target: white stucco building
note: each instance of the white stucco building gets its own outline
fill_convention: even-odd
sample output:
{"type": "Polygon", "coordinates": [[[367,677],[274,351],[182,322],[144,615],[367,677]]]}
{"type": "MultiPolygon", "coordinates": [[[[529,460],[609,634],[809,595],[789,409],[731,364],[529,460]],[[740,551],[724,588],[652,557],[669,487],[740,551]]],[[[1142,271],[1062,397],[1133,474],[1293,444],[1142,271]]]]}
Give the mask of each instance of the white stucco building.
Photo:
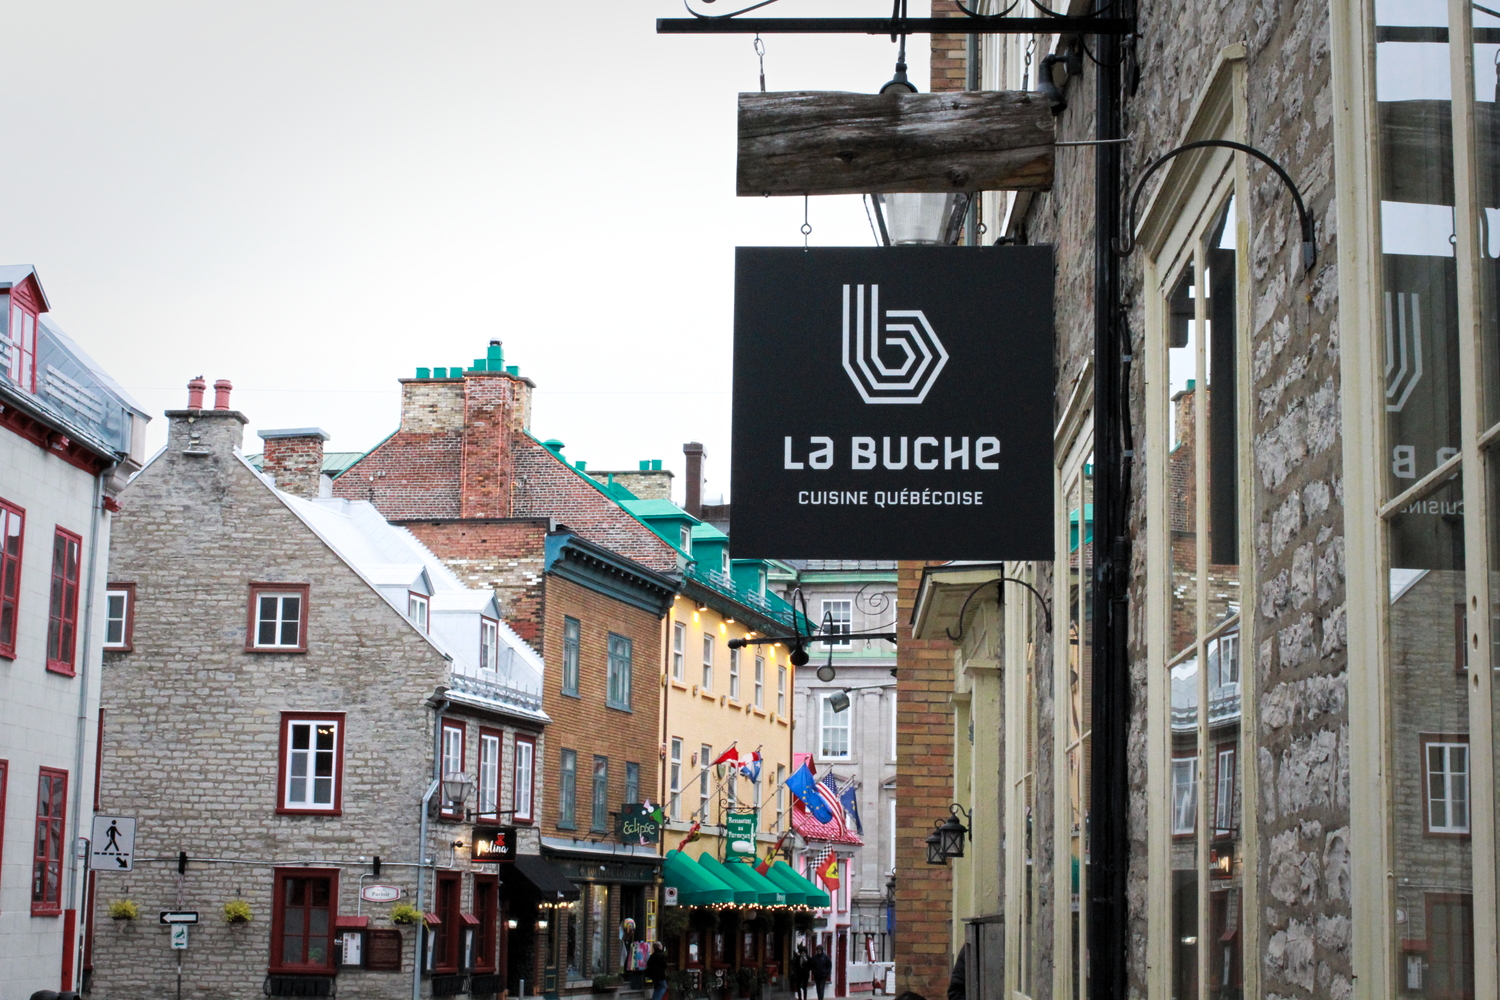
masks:
{"type": "Polygon", "coordinates": [[[82,931],[89,880],[73,846],[88,833],[94,803],[101,650],[111,617],[123,620],[104,598],[112,497],[141,464],[146,414],[48,316],[50,305],[32,266],[0,266],[0,995],[27,996],[40,989],[74,990],[79,984],[82,931]]]}

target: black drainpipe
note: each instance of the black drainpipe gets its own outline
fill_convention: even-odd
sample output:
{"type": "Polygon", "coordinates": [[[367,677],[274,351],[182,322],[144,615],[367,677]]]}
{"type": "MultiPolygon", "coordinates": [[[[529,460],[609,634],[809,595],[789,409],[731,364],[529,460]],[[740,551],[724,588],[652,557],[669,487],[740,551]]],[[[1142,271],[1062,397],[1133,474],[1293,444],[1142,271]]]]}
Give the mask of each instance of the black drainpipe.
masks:
{"type": "MultiPolygon", "coordinates": [[[[1088,909],[1089,997],[1093,1000],[1126,1000],[1128,989],[1129,914],[1126,889],[1130,858],[1127,751],[1130,701],[1127,626],[1130,549],[1128,522],[1128,378],[1130,345],[1120,302],[1120,259],[1112,250],[1119,229],[1122,175],[1120,143],[1106,142],[1096,146],[1095,295],[1095,360],[1093,665],[1091,806],[1088,825],[1088,909]]],[[[1122,136],[1121,40],[1118,36],[1096,35],[1096,139],[1112,140],[1122,136]]],[[[1134,3],[1127,1],[1122,15],[1134,17],[1134,3]]]]}

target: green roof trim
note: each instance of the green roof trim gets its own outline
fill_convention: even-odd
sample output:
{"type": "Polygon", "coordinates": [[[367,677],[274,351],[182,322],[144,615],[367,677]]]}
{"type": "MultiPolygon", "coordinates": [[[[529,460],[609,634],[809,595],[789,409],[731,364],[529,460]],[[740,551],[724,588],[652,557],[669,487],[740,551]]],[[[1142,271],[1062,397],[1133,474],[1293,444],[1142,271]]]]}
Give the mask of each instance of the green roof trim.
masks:
{"type": "Polygon", "coordinates": [[[704,867],[693,862],[690,857],[679,850],[673,850],[666,853],[663,868],[664,884],[678,889],[678,905],[696,906],[733,903],[734,891],[704,867]]]}
{"type": "Polygon", "coordinates": [[[827,907],[832,904],[830,895],[800,874],[783,860],[777,860],[771,867],[770,872],[777,881],[785,885],[796,885],[805,893],[806,905],[816,907],[827,907]]]}

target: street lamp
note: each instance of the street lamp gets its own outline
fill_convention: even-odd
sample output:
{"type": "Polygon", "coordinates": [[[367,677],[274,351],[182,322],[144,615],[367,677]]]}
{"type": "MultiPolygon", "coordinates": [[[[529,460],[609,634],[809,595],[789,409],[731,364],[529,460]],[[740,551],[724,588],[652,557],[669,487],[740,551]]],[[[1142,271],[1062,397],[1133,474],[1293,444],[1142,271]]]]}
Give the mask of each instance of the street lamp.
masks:
{"type": "Polygon", "coordinates": [[[829,697],[828,704],[833,713],[837,714],[842,712],[849,708],[850,704],[850,700],[847,689],[837,692],[829,697]]]}
{"type": "Polygon", "coordinates": [[[461,809],[473,782],[468,773],[458,772],[445,774],[442,780],[442,791],[446,804],[453,809],[461,809]]]}
{"type": "Polygon", "coordinates": [[[942,837],[940,831],[942,824],[937,824],[933,832],[926,839],[928,855],[927,860],[928,865],[947,865],[947,858],[942,851],[942,837]]]}
{"type": "Polygon", "coordinates": [[[964,810],[957,803],[950,805],[950,816],[935,829],[939,837],[941,850],[945,858],[962,858],[964,854],[964,840],[970,829],[957,817],[962,812],[967,820],[972,824],[972,813],[964,810]]]}
{"type": "Polygon", "coordinates": [[[969,193],[915,192],[871,193],[870,199],[882,243],[887,246],[912,245],[956,245],[972,197],[969,193]]]}

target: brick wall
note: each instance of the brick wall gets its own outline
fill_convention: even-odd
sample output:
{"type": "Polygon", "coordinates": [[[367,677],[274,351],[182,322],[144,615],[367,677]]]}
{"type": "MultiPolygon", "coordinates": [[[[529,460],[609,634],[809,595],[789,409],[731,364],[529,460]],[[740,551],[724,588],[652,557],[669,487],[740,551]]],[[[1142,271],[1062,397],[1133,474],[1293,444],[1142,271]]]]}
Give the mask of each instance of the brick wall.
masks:
{"type": "MultiPolygon", "coordinates": [[[[956,34],[932,34],[930,38],[931,51],[930,62],[930,92],[960,91],[965,89],[967,66],[967,36],[956,34]]],[[[931,17],[968,17],[957,8],[954,0],[931,0],[931,17]]]]}
{"type": "Polygon", "coordinates": [[[911,990],[928,997],[944,997],[952,965],[952,875],[950,867],[928,865],[925,839],[932,831],[934,823],[946,816],[953,797],[954,712],[952,707],[954,646],[945,639],[915,640],[910,637],[910,619],[924,563],[901,562],[898,569],[897,616],[898,638],[896,824],[896,923],[894,955],[897,991],[911,990]]]}
{"type": "MultiPolygon", "coordinates": [[[[662,625],[659,617],[557,576],[548,575],[544,644],[552,652],[549,657],[543,706],[553,721],[548,732],[550,747],[540,763],[547,787],[556,789],[561,749],[573,749],[578,755],[576,830],[557,827],[557,794],[551,794],[540,825],[546,836],[589,838],[593,756],[606,756],[609,761],[609,811],[614,812],[624,800],[625,763],[640,764],[640,794],[659,801],[659,770],[662,625]],[[634,645],[631,712],[606,707],[608,633],[629,637],[634,645]],[[565,616],[577,619],[581,626],[579,696],[561,694],[562,636],[565,616]]],[[[610,816],[607,840],[614,840],[614,820],[610,816]]]]}
{"type": "Polygon", "coordinates": [[[495,591],[502,615],[512,628],[545,657],[549,651],[544,647],[542,626],[545,597],[545,537],[552,523],[546,518],[408,521],[402,524],[451,568],[467,586],[495,591]]]}
{"type": "Polygon", "coordinates": [[[262,431],[260,436],[265,439],[262,470],[273,477],[279,489],[298,496],[314,498],[320,494],[325,435],[321,431],[292,435],[274,431],[262,431]]]}

